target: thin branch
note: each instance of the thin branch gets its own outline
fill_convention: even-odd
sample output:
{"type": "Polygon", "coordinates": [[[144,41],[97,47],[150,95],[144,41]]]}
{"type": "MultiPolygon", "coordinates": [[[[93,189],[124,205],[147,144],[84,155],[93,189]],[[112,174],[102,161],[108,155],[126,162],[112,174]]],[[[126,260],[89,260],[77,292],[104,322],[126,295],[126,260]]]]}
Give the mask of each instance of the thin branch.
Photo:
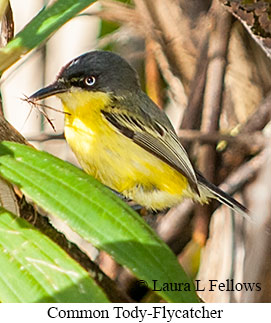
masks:
{"type": "Polygon", "coordinates": [[[242,148],[251,154],[255,154],[265,146],[266,140],[265,136],[260,131],[249,133],[250,134],[241,133],[235,136],[223,134],[217,131],[210,133],[205,133],[201,131],[197,130],[178,130],[178,134],[182,143],[189,142],[194,142],[196,141],[205,144],[216,144],[221,141],[225,141],[228,146],[229,144],[229,150],[232,145],[238,146],[238,149],[242,148]]]}
{"type": "Polygon", "coordinates": [[[162,40],[164,47],[164,51],[168,59],[176,74],[182,81],[187,92],[189,82],[194,72],[196,54],[197,50],[190,36],[191,34],[191,28],[189,19],[182,11],[179,1],[149,0],[145,0],[146,6],[153,22],[155,30],[159,31],[161,40],[162,40]]]}
{"type": "MultiPolygon", "coordinates": [[[[211,133],[219,129],[219,122],[222,106],[222,97],[225,71],[226,69],[226,60],[230,35],[232,18],[220,5],[216,0],[214,0],[211,10],[214,16],[214,28],[210,35],[208,54],[208,64],[205,89],[204,95],[202,115],[201,131],[207,133],[211,133]]],[[[198,160],[198,166],[206,178],[211,182],[215,182],[216,166],[216,158],[217,160],[216,150],[214,145],[208,144],[200,147],[200,152],[198,160]]],[[[194,222],[194,231],[193,236],[198,242],[202,244],[208,235],[210,212],[212,205],[207,205],[202,208],[197,208],[196,216],[194,222]]]]}
{"type": "Polygon", "coordinates": [[[271,92],[269,92],[265,99],[261,102],[259,106],[256,110],[249,118],[246,123],[242,126],[239,133],[241,134],[245,134],[250,133],[254,131],[258,131],[263,129],[271,119],[271,92]]]}
{"type": "MultiPolygon", "coordinates": [[[[214,1],[215,5],[213,7],[215,18],[215,27],[210,36],[209,50],[208,54],[209,60],[204,97],[204,103],[201,128],[201,131],[207,133],[211,133],[215,131],[219,128],[219,120],[221,112],[222,100],[222,94],[224,81],[224,77],[226,65],[226,60],[229,38],[231,27],[231,16],[221,8],[220,4],[214,1]]],[[[214,180],[216,155],[214,146],[209,145],[201,148],[201,157],[199,161],[199,167],[208,179],[213,182],[214,180]]]]}
{"type": "Polygon", "coordinates": [[[36,136],[31,136],[27,137],[27,140],[30,141],[42,142],[52,140],[61,140],[65,139],[64,133],[58,134],[50,134],[42,133],[36,136]]]}
{"type": "Polygon", "coordinates": [[[146,38],[147,39],[151,40],[151,47],[148,48],[153,51],[159,66],[164,78],[169,85],[170,90],[174,99],[182,111],[187,103],[187,97],[182,82],[172,73],[170,65],[167,56],[165,55],[163,47],[161,43],[161,38],[159,33],[158,33],[147,6],[143,0],[135,0],[137,10],[141,17],[141,29],[146,38]]]}
{"type": "Polygon", "coordinates": [[[154,53],[152,49],[152,40],[150,40],[146,39],[145,54],[145,75],[146,91],[151,99],[157,104],[159,108],[162,108],[162,94],[161,96],[162,89],[162,85],[160,73],[157,64],[154,53]]]}
{"type": "Polygon", "coordinates": [[[224,191],[230,195],[232,195],[237,192],[241,190],[244,186],[247,183],[253,179],[259,170],[260,170],[264,163],[264,152],[261,152],[256,156],[249,161],[245,163],[238,168],[227,177],[223,183],[219,185],[219,189],[220,188],[224,191]]]}
{"type": "Polygon", "coordinates": [[[183,235],[186,230],[188,224],[190,220],[190,215],[194,208],[195,204],[190,200],[185,200],[180,204],[176,207],[169,210],[166,215],[162,216],[159,221],[156,230],[159,235],[167,244],[171,245],[171,243],[183,235]]]}
{"type": "Polygon", "coordinates": [[[200,121],[201,115],[203,98],[205,86],[206,79],[206,75],[208,63],[207,55],[209,40],[209,32],[207,32],[207,35],[203,41],[200,52],[198,60],[198,65],[197,63],[195,74],[190,86],[190,94],[188,100],[188,104],[186,109],[184,113],[180,129],[198,129],[200,121]]]}
{"type": "MultiPolygon", "coordinates": [[[[271,91],[269,93],[256,110],[249,118],[247,121],[241,128],[238,136],[247,136],[250,140],[251,133],[262,130],[269,122],[271,119],[271,91]]],[[[241,151],[232,144],[226,151],[222,153],[221,159],[222,161],[222,166],[220,172],[220,177],[222,174],[223,178],[224,178],[230,174],[232,170],[240,166],[246,157],[249,151],[241,151]]],[[[253,141],[251,141],[251,146],[253,146],[253,141]]]]}

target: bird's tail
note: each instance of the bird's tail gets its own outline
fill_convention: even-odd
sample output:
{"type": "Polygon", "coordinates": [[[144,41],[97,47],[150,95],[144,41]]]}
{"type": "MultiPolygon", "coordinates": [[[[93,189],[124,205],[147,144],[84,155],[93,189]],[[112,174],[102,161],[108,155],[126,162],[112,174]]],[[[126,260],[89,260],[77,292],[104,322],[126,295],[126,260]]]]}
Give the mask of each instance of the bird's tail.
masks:
{"type": "Polygon", "coordinates": [[[207,197],[215,198],[216,199],[223,204],[224,204],[229,207],[233,210],[241,214],[245,217],[248,218],[248,213],[249,213],[248,209],[229,195],[220,189],[216,186],[207,181],[198,171],[196,174],[199,186],[200,187],[206,192],[207,190],[207,197]]]}

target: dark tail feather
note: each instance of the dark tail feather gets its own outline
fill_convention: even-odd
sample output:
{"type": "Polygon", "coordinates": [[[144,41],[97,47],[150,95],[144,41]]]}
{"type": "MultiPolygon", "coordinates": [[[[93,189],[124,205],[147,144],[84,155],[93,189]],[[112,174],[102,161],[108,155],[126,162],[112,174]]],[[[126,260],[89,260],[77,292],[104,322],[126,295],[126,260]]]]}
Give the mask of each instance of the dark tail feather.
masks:
{"type": "Polygon", "coordinates": [[[198,172],[196,172],[197,179],[199,184],[205,187],[211,194],[215,198],[221,203],[226,205],[235,211],[241,214],[247,218],[249,213],[248,209],[229,195],[220,189],[216,186],[210,183],[198,172]]]}

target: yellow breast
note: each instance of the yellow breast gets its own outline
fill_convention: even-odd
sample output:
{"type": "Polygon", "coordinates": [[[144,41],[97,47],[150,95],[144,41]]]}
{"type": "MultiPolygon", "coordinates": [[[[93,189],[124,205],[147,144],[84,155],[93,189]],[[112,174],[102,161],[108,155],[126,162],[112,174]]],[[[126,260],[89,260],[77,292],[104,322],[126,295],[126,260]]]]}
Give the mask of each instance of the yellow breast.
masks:
{"type": "Polygon", "coordinates": [[[184,196],[190,196],[191,192],[188,186],[186,178],[165,163],[136,144],[132,140],[117,132],[103,117],[100,111],[110,104],[110,98],[107,94],[100,92],[77,91],[65,93],[59,95],[64,107],[64,111],[70,114],[65,116],[65,134],[67,141],[77,157],[78,160],[84,170],[96,178],[104,184],[134,200],[138,203],[148,208],[157,209],[162,209],[171,206],[180,202],[184,196]]]}

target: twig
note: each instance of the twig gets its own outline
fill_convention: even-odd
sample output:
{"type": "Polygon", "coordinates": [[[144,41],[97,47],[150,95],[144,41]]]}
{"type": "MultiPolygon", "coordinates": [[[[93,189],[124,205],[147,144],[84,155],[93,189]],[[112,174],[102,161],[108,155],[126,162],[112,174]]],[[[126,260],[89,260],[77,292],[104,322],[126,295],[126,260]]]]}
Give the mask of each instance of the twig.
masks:
{"type": "Polygon", "coordinates": [[[152,49],[152,40],[146,39],[146,43],[145,58],[145,73],[146,91],[149,96],[158,106],[158,107],[162,108],[162,98],[161,91],[162,87],[160,74],[159,71],[153,50],[152,49]]]}
{"type": "Polygon", "coordinates": [[[161,38],[159,34],[158,34],[150,13],[144,1],[142,0],[135,0],[136,7],[138,11],[141,16],[141,29],[146,38],[151,40],[151,49],[155,56],[158,63],[160,69],[166,81],[169,85],[170,90],[172,93],[173,97],[177,104],[180,108],[182,112],[187,103],[187,99],[182,82],[172,73],[168,59],[164,52],[163,47],[161,43],[161,38]]]}
{"type": "Polygon", "coordinates": [[[179,1],[149,0],[145,0],[146,6],[153,22],[155,29],[160,32],[160,37],[164,45],[164,51],[171,65],[174,69],[176,74],[181,78],[186,90],[188,90],[188,85],[194,72],[195,60],[197,50],[190,37],[191,33],[190,21],[186,15],[182,11],[179,1]]]}
{"type": "Polygon", "coordinates": [[[190,220],[190,213],[192,212],[195,205],[191,200],[185,200],[180,204],[176,207],[169,210],[166,215],[162,216],[159,221],[156,230],[159,235],[166,243],[170,245],[177,239],[182,236],[183,232],[187,230],[187,226],[190,220]]]}
{"type": "Polygon", "coordinates": [[[198,129],[199,127],[201,115],[203,98],[204,91],[205,85],[207,68],[208,64],[207,55],[209,39],[209,31],[207,35],[203,41],[201,48],[197,66],[196,67],[196,71],[193,79],[190,86],[191,88],[187,107],[184,113],[180,129],[198,129]]]}
{"type": "MultiPolygon", "coordinates": [[[[268,123],[271,119],[271,91],[269,93],[256,110],[249,118],[247,121],[241,128],[238,136],[247,136],[249,140],[251,133],[262,130],[268,123]]],[[[232,144],[224,153],[223,151],[221,158],[222,162],[222,166],[219,174],[222,179],[229,175],[233,170],[240,166],[246,157],[249,151],[241,151],[232,144]]],[[[251,140],[251,145],[255,144],[251,140]]]]}
{"type": "Polygon", "coordinates": [[[229,150],[232,145],[238,146],[238,149],[245,148],[247,152],[250,152],[250,154],[254,154],[263,148],[266,142],[266,138],[260,131],[249,133],[249,135],[244,133],[243,132],[235,136],[225,134],[221,134],[221,133],[217,131],[210,133],[205,133],[201,131],[197,130],[179,130],[178,135],[182,143],[189,142],[193,142],[197,141],[201,143],[210,144],[216,144],[220,141],[225,141],[229,146],[229,150]]]}
{"type": "Polygon", "coordinates": [[[30,141],[42,142],[52,140],[61,140],[65,139],[64,133],[58,134],[50,134],[42,133],[36,136],[31,136],[27,137],[27,140],[30,141]]]}
{"type": "MultiPolygon", "coordinates": [[[[216,18],[215,28],[210,37],[209,50],[208,54],[209,60],[204,98],[204,103],[201,128],[201,131],[207,133],[211,133],[215,131],[219,128],[219,121],[222,103],[222,95],[226,62],[226,58],[229,38],[231,27],[231,16],[221,8],[220,4],[215,2],[214,6],[216,18]]],[[[214,180],[216,155],[214,146],[209,145],[201,148],[201,157],[199,161],[199,167],[207,179],[213,182],[214,180]]]]}
{"type": "Polygon", "coordinates": [[[62,111],[63,110],[56,109],[43,103],[40,103],[34,100],[32,100],[26,96],[22,99],[21,100],[26,102],[30,104],[33,107],[37,108],[38,110],[45,118],[51,126],[55,133],[56,131],[55,127],[52,121],[49,117],[46,112],[43,108],[46,108],[66,115],[70,115],[70,113],[62,111]]]}
{"type": "Polygon", "coordinates": [[[58,112],[62,114],[68,115],[72,115],[68,112],[66,112],[55,108],[45,104],[44,103],[40,103],[34,100],[31,100],[30,98],[25,95],[25,98],[22,98],[21,100],[26,102],[30,104],[35,107],[37,107],[40,112],[42,110],[39,108],[46,108],[56,112],[58,112]]]}
{"type": "Polygon", "coordinates": [[[232,195],[237,192],[241,190],[246,183],[252,180],[255,176],[255,175],[261,168],[264,163],[264,152],[261,152],[256,156],[249,161],[245,163],[242,165],[228,176],[225,180],[219,187],[220,188],[224,191],[230,195],[232,195]]]}
{"type": "Polygon", "coordinates": [[[55,133],[56,131],[56,130],[53,123],[46,113],[42,108],[44,105],[36,102],[34,101],[32,101],[27,97],[21,100],[25,101],[26,101],[26,102],[31,104],[31,110],[30,110],[31,112],[33,107],[37,108],[39,112],[43,115],[54,131],[55,133]]]}
{"type": "MultiPolygon", "coordinates": [[[[208,55],[208,64],[206,81],[203,106],[202,116],[201,131],[207,133],[211,133],[218,130],[222,104],[222,97],[225,71],[226,67],[226,61],[232,17],[224,10],[216,0],[214,0],[211,10],[214,15],[214,29],[210,36],[208,55]]],[[[200,154],[198,160],[199,169],[203,172],[204,176],[211,182],[215,182],[216,157],[217,158],[215,147],[214,145],[208,144],[200,147],[200,154]]],[[[194,221],[194,231],[193,236],[195,240],[202,244],[207,237],[209,224],[209,216],[212,205],[207,205],[202,208],[197,208],[196,216],[194,221]]]]}
{"type": "Polygon", "coordinates": [[[261,102],[258,108],[241,128],[239,133],[241,134],[250,133],[254,131],[258,131],[263,129],[271,119],[271,92],[269,92],[265,99],[261,102]]]}

